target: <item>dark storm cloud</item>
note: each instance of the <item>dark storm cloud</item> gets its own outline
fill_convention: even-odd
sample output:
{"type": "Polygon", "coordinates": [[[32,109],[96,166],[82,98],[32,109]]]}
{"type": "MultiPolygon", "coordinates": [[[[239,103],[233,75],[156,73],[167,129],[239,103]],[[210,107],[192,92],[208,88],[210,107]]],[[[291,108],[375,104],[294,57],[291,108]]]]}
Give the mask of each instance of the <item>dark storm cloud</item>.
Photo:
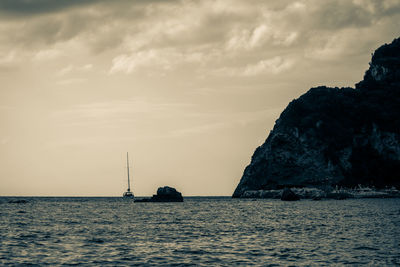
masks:
{"type": "Polygon", "coordinates": [[[90,4],[99,1],[97,0],[55,0],[57,1],[49,0],[33,0],[35,1],[27,0],[2,0],[0,3],[0,11],[4,13],[8,13],[20,15],[30,15],[46,13],[58,11],[68,8],[76,6],[80,6],[90,4]]]}
{"type": "MultiPolygon", "coordinates": [[[[146,4],[157,3],[157,0],[147,1],[129,1],[123,0],[115,1],[89,0],[77,1],[73,0],[69,1],[65,0],[55,1],[48,0],[28,1],[19,0],[13,1],[5,0],[7,1],[0,1],[0,46],[12,45],[15,48],[21,47],[35,50],[39,47],[43,48],[47,45],[51,45],[61,42],[68,41],[76,37],[83,37],[87,46],[95,52],[100,52],[106,49],[115,47],[123,39],[126,34],[133,34],[132,30],[137,22],[139,25],[147,12],[146,4]]],[[[168,5],[171,1],[164,1],[160,6],[168,5]]]]}
{"type": "Polygon", "coordinates": [[[367,10],[363,7],[357,7],[352,3],[348,1],[344,2],[330,2],[323,5],[318,9],[310,15],[316,17],[312,20],[319,22],[316,26],[319,27],[332,30],[337,29],[351,27],[364,27],[370,25],[373,21],[373,14],[367,10]]]}
{"type": "MultiPolygon", "coordinates": [[[[362,43],[369,50],[371,40],[386,33],[375,29],[381,25],[387,25],[386,29],[391,39],[400,14],[400,1],[382,0],[325,0],[322,4],[319,0],[279,1],[238,1],[234,0],[196,1],[168,1],[146,0],[135,1],[121,0],[110,1],[98,0],[38,0],[34,1],[20,0],[0,0],[0,13],[9,15],[0,17],[0,52],[20,48],[35,53],[39,50],[45,50],[72,40],[80,47],[97,54],[113,49],[115,62],[124,62],[128,69],[137,68],[148,63],[161,62],[165,69],[178,62],[195,62],[207,64],[211,61],[220,64],[221,69],[233,64],[253,70],[246,73],[255,73],[270,67],[270,62],[294,62],[292,56],[300,57],[304,53],[322,59],[339,58],[342,52],[358,51],[362,43]],[[361,34],[358,30],[373,32],[370,36],[361,34]],[[361,37],[364,42],[358,42],[361,37]]],[[[235,69],[228,73],[238,73],[235,69]]]]}
{"type": "Polygon", "coordinates": [[[56,12],[71,8],[77,7],[77,8],[94,4],[103,4],[111,6],[120,5],[135,5],[139,4],[141,5],[155,3],[166,3],[175,2],[175,0],[164,1],[160,0],[138,0],[134,1],[128,0],[114,0],[110,1],[102,0],[32,0],[2,0],[0,3],[0,12],[7,14],[14,15],[33,15],[56,12]]]}
{"type": "Polygon", "coordinates": [[[59,42],[67,41],[81,33],[87,30],[90,21],[86,20],[83,15],[75,14],[71,14],[67,16],[48,16],[30,20],[29,23],[20,22],[16,23],[10,23],[6,30],[3,30],[7,33],[1,37],[0,37],[4,46],[5,43],[12,43],[13,48],[34,49],[47,46],[59,42]]]}
{"type": "Polygon", "coordinates": [[[341,0],[339,1],[327,1],[320,5],[311,8],[310,16],[310,20],[314,23],[314,27],[323,29],[334,30],[352,27],[367,27],[385,17],[395,15],[400,12],[400,2],[393,1],[392,3],[384,5],[384,1],[379,0],[379,1],[372,0],[368,1],[353,1],[341,0]]]}

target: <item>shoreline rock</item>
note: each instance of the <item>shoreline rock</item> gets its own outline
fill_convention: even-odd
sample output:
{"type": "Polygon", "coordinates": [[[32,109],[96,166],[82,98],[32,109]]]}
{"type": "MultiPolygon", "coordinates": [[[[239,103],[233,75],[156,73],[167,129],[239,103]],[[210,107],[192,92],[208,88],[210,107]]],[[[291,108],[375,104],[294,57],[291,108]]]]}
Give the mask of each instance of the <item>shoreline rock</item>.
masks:
{"type": "MultiPolygon", "coordinates": [[[[380,189],[382,190],[366,187],[362,187],[360,186],[356,188],[346,188],[334,189],[329,191],[325,191],[321,189],[317,188],[290,188],[289,190],[300,199],[310,199],[314,200],[329,199],[334,199],[338,200],[356,198],[354,199],[369,198],[400,198],[400,191],[393,187],[392,188],[380,189]]],[[[282,199],[286,189],[282,189],[280,190],[248,190],[243,193],[239,198],[263,199],[282,199]]]]}
{"type": "Polygon", "coordinates": [[[300,197],[296,194],[290,189],[288,188],[284,188],[281,197],[282,202],[283,201],[295,201],[300,200],[300,197]]]}
{"type": "Polygon", "coordinates": [[[28,203],[28,201],[23,199],[20,199],[16,200],[9,200],[8,203],[15,204],[24,204],[28,203]]]}

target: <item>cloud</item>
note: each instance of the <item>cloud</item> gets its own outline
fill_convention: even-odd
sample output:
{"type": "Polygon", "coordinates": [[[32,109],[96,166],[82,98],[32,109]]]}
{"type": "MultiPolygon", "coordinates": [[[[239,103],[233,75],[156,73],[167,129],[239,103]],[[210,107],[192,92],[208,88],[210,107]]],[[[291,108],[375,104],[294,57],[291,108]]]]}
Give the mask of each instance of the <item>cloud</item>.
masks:
{"type": "Polygon", "coordinates": [[[226,43],[226,48],[229,50],[253,50],[253,49],[277,46],[284,46],[286,47],[291,45],[295,42],[298,37],[298,32],[294,31],[286,30],[282,29],[278,26],[270,22],[268,24],[265,22],[261,24],[254,26],[250,26],[250,28],[239,28],[232,31],[230,35],[229,39],[226,43]]]}
{"type": "Polygon", "coordinates": [[[282,73],[291,69],[295,65],[295,60],[291,58],[284,58],[280,56],[277,56],[272,58],[258,61],[258,62],[253,64],[249,64],[243,67],[226,67],[221,69],[216,72],[217,75],[238,76],[245,76],[249,77],[253,76],[270,74],[275,75],[282,73]]]}
{"type": "Polygon", "coordinates": [[[113,74],[118,72],[131,73],[135,71],[140,68],[144,68],[149,67],[154,68],[158,68],[165,71],[171,69],[178,64],[187,63],[200,62],[204,56],[200,53],[190,53],[180,52],[176,49],[159,49],[157,50],[149,50],[141,51],[134,53],[130,55],[122,54],[124,55],[119,55],[112,60],[112,65],[109,73],[113,74]]]}
{"type": "Polygon", "coordinates": [[[168,69],[168,61],[164,58],[158,56],[156,51],[150,50],[148,51],[140,52],[130,55],[123,54],[116,57],[112,60],[112,66],[109,72],[112,74],[117,72],[121,72],[130,73],[137,69],[138,67],[143,66],[150,64],[157,65],[161,65],[164,69],[168,69]]]}
{"type": "Polygon", "coordinates": [[[82,73],[83,72],[87,72],[93,69],[93,65],[91,64],[84,64],[86,65],[79,66],[69,65],[65,67],[58,71],[58,76],[64,76],[74,72],[82,73]]]}
{"type": "Polygon", "coordinates": [[[385,36],[392,38],[400,31],[395,29],[400,17],[400,2],[391,0],[326,0],[323,4],[317,0],[281,1],[240,1],[236,0],[172,1],[93,1],[41,0],[35,1],[8,0],[0,2],[0,13],[8,15],[0,19],[0,51],[16,51],[15,62],[19,57],[30,56],[35,60],[54,60],[61,55],[66,55],[63,46],[74,51],[81,51],[90,55],[107,55],[108,72],[129,74],[155,67],[153,71],[162,75],[186,64],[200,75],[230,68],[234,65],[247,66],[244,76],[254,76],[262,72],[278,73],[286,69],[290,64],[275,68],[263,59],[296,54],[315,60],[318,56],[327,60],[348,56],[343,54],[347,48],[355,47],[354,42],[371,42],[370,36],[375,36],[379,28],[385,28],[385,36]],[[363,35],[358,35],[359,40],[348,38],[352,43],[340,37],[341,32],[355,32],[363,30],[363,35]],[[347,42],[346,45],[339,44],[337,49],[337,42],[347,42]]]}
{"type": "Polygon", "coordinates": [[[263,60],[262,60],[257,63],[256,64],[247,66],[244,70],[243,73],[244,76],[251,76],[266,73],[278,74],[289,69],[293,66],[294,62],[294,60],[284,60],[282,57],[278,56],[271,59],[263,60]]]}
{"type": "Polygon", "coordinates": [[[55,1],[49,0],[37,0],[33,1],[19,0],[2,0],[0,3],[0,11],[6,13],[10,13],[18,15],[33,15],[38,14],[56,12],[68,8],[85,5],[92,3],[99,2],[94,0],[59,0],[55,1]]]}
{"type": "Polygon", "coordinates": [[[10,73],[15,73],[21,70],[21,64],[23,64],[23,57],[26,53],[19,53],[18,49],[10,48],[9,50],[5,49],[1,49],[1,45],[0,47],[0,74],[5,73],[9,74],[10,73]]]}
{"type": "Polygon", "coordinates": [[[33,60],[38,61],[51,60],[56,58],[60,56],[62,53],[60,50],[52,48],[48,49],[40,50],[33,56],[33,60]]]}
{"type": "Polygon", "coordinates": [[[0,69],[10,69],[14,67],[16,63],[16,52],[13,50],[10,51],[2,55],[0,53],[0,69]]]}
{"type": "Polygon", "coordinates": [[[353,27],[365,27],[371,25],[374,21],[374,14],[362,5],[356,5],[350,1],[329,1],[323,5],[316,5],[312,10],[309,15],[314,17],[314,21],[319,21],[318,25],[313,26],[320,29],[332,30],[353,27]]]}
{"type": "MultiPolygon", "coordinates": [[[[57,50],[55,47],[60,44],[65,44],[76,37],[83,33],[88,22],[81,18],[70,18],[78,16],[66,14],[62,15],[53,14],[43,17],[26,18],[15,20],[0,20],[0,50],[7,50],[12,47],[17,53],[19,57],[24,56],[29,56],[35,60],[49,58],[56,55],[57,50]]],[[[63,51],[59,51],[59,55],[63,54],[63,51]]]]}

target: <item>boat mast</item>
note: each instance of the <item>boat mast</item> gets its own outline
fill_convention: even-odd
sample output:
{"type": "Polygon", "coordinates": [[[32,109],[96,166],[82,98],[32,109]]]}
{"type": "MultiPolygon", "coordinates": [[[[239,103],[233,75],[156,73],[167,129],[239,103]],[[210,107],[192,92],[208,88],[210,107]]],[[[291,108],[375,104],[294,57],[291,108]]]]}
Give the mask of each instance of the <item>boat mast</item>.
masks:
{"type": "Polygon", "coordinates": [[[129,164],[128,151],[127,154],[127,168],[128,182],[128,190],[127,190],[129,193],[130,189],[130,184],[129,169],[129,164]]]}

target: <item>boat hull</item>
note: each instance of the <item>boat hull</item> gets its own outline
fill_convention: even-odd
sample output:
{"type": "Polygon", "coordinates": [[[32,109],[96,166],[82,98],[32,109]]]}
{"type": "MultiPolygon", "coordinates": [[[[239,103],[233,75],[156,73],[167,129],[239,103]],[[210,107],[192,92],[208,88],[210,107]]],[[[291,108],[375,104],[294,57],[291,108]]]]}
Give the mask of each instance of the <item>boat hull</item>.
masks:
{"type": "Polygon", "coordinates": [[[125,198],[134,198],[134,196],[132,192],[128,191],[124,193],[123,196],[125,198]]]}

